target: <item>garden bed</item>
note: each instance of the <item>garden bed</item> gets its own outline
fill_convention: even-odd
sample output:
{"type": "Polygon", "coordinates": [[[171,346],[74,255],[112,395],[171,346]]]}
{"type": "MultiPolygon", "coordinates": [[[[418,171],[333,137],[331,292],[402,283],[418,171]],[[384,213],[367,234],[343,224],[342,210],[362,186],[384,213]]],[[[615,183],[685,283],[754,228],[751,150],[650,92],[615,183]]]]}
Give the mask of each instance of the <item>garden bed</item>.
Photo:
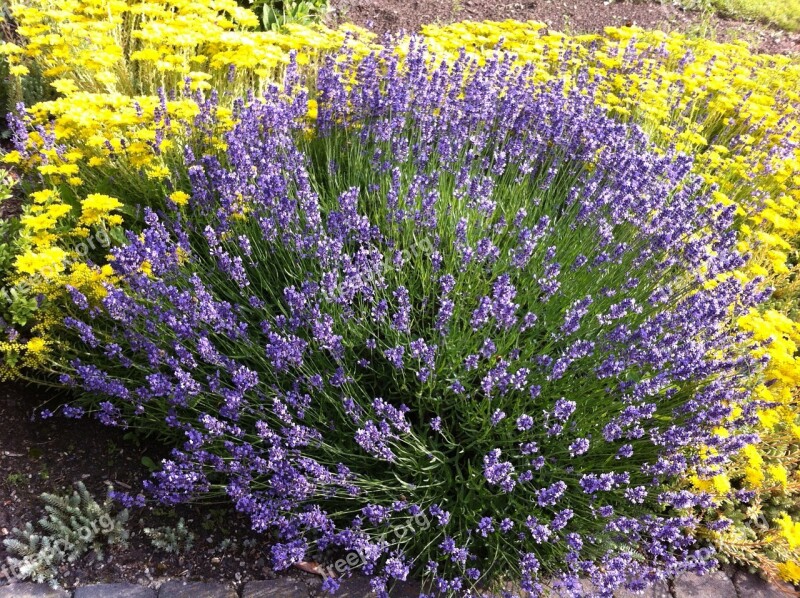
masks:
{"type": "MultiPolygon", "coordinates": [[[[12,529],[41,516],[40,493],[64,490],[81,481],[98,497],[103,496],[107,482],[119,490],[136,492],[149,473],[148,467],[167,455],[167,449],[149,440],[135,440],[120,430],[102,427],[92,420],[37,419],[33,413],[58,405],[63,397],[42,389],[4,383],[0,400],[0,427],[7,431],[0,455],[0,488],[3,496],[0,512],[0,539],[12,529]]],[[[96,582],[126,581],[153,586],[168,578],[234,582],[238,587],[246,581],[271,578],[276,575],[269,565],[264,536],[250,531],[250,520],[235,512],[226,502],[222,504],[138,509],[132,510],[130,545],[126,548],[113,547],[108,550],[110,558],[100,562],[91,553],[63,570],[63,583],[70,588],[96,582]],[[183,555],[154,550],[142,532],[145,527],[173,526],[179,517],[184,519],[195,538],[194,548],[183,555]]],[[[355,22],[382,33],[416,30],[425,23],[511,19],[543,21],[553,30],[576,32],[601,31],[604,26],[636,25],[641,27],[683,31],[693,34],[714,31],[723,39],[746,39],[765,52],[792,53],[800,51],[800,34],[789,34],[755,24],[731,21],[684,12],[671,6],[639,2],[602,2],[598,1],[497,3],[486,0],[393,2],[386,0],[340,0],[332,3],[331,22],[355,22]]],[[[318,578],[293,572],[278,574],[304,580],[313,596],[320,582],[318,578]]],[[[7,555],[0,545],[0,563],[7,555]]]]}

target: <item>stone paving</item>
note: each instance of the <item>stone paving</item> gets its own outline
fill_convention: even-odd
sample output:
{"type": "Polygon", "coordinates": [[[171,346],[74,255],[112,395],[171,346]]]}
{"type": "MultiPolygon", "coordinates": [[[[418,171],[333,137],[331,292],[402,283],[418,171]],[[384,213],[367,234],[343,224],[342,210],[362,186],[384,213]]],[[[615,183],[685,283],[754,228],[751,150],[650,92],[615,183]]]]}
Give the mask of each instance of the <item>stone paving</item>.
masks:
{"type": "MultiPolygon", "coordinates": [[[[238,587],[223,583],[187,582],[176,580],[163,582],[157,589],[129,583],[97,584],[81,587],[71,591],[53,589],[46,585],[26,583],[17,583],[0,587],[0,598],[312,598],[320,595],[317,584],[308,585],[298,578],[287,576],[272,580],[247,582],[238,587]]],[[[740,571],[718,571],[702,577],[685,574],[666,584],[661,584],[638,595],[647,598],[775,598],[800,597],[797,591],[787,584],[779,586],[769,584],[757,576],[740,571]]],[[[368,598],[372,595],[365,579],[356,578],[344,582],[335,598],[368,598]]],[[[404,584],[390,593],[393,598],[416,598],[418,591],[412,584],[404,584]]],[[[617,592],[616,598],[632,598],[637,595],[630,592],[617,592]]]]}

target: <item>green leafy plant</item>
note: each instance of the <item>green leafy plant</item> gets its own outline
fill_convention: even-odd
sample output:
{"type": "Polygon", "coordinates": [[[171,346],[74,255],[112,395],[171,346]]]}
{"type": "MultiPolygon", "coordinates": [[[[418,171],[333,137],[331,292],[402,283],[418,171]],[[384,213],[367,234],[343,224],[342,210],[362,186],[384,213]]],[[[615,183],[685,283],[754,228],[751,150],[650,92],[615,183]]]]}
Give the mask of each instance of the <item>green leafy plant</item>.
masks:
{"type": "Polygon", "coordinates": [[[22,473],[11,473],[6,476],[6,484],[10,486],[20,486],[25,479],[25,475],[22,473]]]}
{"type": "Polygon", "coordinates": [[[256,0],[243,4],[253,10],[260,17],[263,30],[278,30],[289,24],[298,24],[307,25],[320,22],[329,8],[327,0],[256,0]]]}
{"type": "Polygon", "coordinates": [[[753,20],[782,29],[789,31],[800,31],[800,0],[672,0],[672,4],[689,11],[699,11],[705,14],[717,14],[724,17],[739,19],[753,20]]]}
{"type": "Polygon", "coordinates": [[[0,291],[0,296],[5,300],[10,318],[12,324],[23,326],[26,324],[36,311],[38,306],[37,301],[15,288],[0,291]]]}
{"type": "Polygon", "coordinates": [[[186,527],[184,519],[181,517],[175,526],[164,526],[156,528],[144,528],[144,533],[150,540],[151,544],[157,549],[170,553],[188,552],[192,547],[195,535],[186,527]]]}
{"type": "Polygon", "coordinates": [[[14,537],[3,540],[8,552],[16,556],[7,558],[7,562],[18,579],[30,579],[37,583],[49,582],[54,586],[60,564],[74,562],[89,550],[93,550],[99,559],[103,559],[103,548],[107,545],[126,544],[129,534],[125,527],[129,517],[128,509],[114,513],[111,498],[107,497],[101,504],[96,501],[82,482],[78,482],[76,490],[70,495],[42,494],[41,499],[45,504],[46,515],[35,524],[29,522],[21,529],[15,528],[11,531],[14,537]]]}

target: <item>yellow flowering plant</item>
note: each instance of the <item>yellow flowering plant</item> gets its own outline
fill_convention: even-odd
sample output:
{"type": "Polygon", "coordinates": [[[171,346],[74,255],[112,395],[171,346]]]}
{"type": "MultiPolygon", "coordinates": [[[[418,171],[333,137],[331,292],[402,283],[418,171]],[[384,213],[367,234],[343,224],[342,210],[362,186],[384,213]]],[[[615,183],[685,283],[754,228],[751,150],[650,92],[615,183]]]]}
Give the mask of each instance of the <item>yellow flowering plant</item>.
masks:
{"type": "MultiPolygon", "coordinates": [[[[8,4],[16,25],[14,35],[0,44],[0,57],[4,58],[17,89],[9,91],[16,99],[26,99],[23,89],[34,74],[41,76],[49,89],[47,100],[30,104],[17,117],[14,149],[3,156],[1,161],[23,175],[29,200],[7,247],[10,256],[3,268],[4,297],[0,297],[0,314],[14,309],[19,317],[6,319],[14,325],[35,325],[46,340],[47,322],[59,316],[58,303],[70,278],[89,256],[102,265],[111,242],[125,240],[120,224],[135,229],[142,205],[163,206],[167,197],[177,206],[185,205],[189,197],[181,191],[182,149],[193,141],[185,136],[198,112],[199,93],[217,97],[217,129],[205,141],[222,149],[221,133],[233,125],[231,107],[235,99],[261,91],[280,80],[292,53],[300,71],[312,73],[324,55],[348,44],[356,55],[369,53],[372,34],[350,25],[333,30],[320,26],[287,25],[280,31],[259,31],[256,15],[231,0],[210,0],[159,2],[120,2],[35,0],[8,4]],[[59,199],[37,200],[36,189],[57,195],[59,199]],[[92,244],[90,255],[74,249],[92,244]]],[[[20,359],[30,349],[22,340],[5,343],[5,375],[18,375],[20,359]]],[[[50,343],[36,346],[43,352],[50,343]]]]}
{"type": "Polygon", "coordinates": [[[50,345],[47,331],[50,324],[59,317],[58,307],[66,297],[71,287],[99,300],[104,294],[103,282],[111,280],[112,272],[109,266],[94,266],[95,261],[103,261],[113,236],[122,237],[122,218],[116,211],[123,205],[115,198],[100,194],[90,194],[80,203],[82,210],[79,216],[75,215],[76,208],[56,189],[44,189],[29,194],[30,203],[24,206],[21,217],[9,221],[18,223],[14,244],[15,250],[4,265],[8,280],[0,295],[4,300],[3,316],[13,325],[29,327],[29,339],[21,338],[15,327],[11,327],[5,340],[0,341],[0,351],[4,355],[1,375],[5,377],[18,374],[25,367],[37,367],[50,345]],[[39,310],[43,306],[55,308],[39,310]]]}
{"type": "MultiPolygon", "coordinates": [[[[28,107],[29,126],[49,125],[45,134],[32,128],[26,146],[39,152],[11,152],[4,160],[29,168],[34,167],[48,175],[82,184],[75,176],[84,162],[93,168],[123,155],[135,166],[150,168],[157,174],[163,165],[152,148],[157,138],[170,132],[157,128],[158,116],[167,111],[176,119],[192,119],[197,109],[190,92],[213,90],[225,106],[249,93],[260,95],[267,86],[279,81],[293,51],[300,67],[311,73],[324,55],[347,44],[355,54],[367,55],[373,35],[352,25],[333,30],[320,26],[287,25],[282,31],[259,31],[256,15],[231,0],[175,0],[168,2],[117,1],[113,2],[37,0],[11,3],[11,11],[19,25],[17,31],[25,43],[0,43],[0,54],[5,55],[14,73],[24,75],[36,64],[60,97],[28,107]],[[58,156],[49,145],[47,137],[73,151],[58,156]]],[[[159,139],[161,150],[171,142],[159,139]]]]}

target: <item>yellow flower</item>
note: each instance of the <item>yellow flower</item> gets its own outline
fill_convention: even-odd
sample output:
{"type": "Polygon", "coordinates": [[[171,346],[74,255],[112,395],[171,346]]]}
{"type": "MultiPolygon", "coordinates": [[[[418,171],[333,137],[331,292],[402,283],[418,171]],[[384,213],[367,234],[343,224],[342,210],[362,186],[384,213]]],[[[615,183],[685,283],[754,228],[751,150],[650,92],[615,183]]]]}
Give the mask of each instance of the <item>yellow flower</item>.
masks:
{"type": "Polygon", "coordinates": [[[317,119],[318,111],[318,105],[316,100],[308,100],[307,105],[307,117],[313,120],[317,119]]]}
{"type": "Polygon", "coordinates": [[[97,224],[108,216],[111,211],[121,208],[123,205],[118,199],[102,194],[89,194],[81,203],[81,221],[88,225],[97,224]]]}
{"type": "Polygon", "coordinates": [[[168,197],[177,205],[181,206],[187,204],[189,199],[189,195],[182,191],[175,191],[168,197]]]}
{"type": "Polygon", "coordinates": [[[29,70],[26,66],[22,65],[14,65],[9,68],[9,73],[14,76],[23,76],[29,74],[29,70]]]}
{"type": "Polygon", "coordinates": [[[79,91],[78,87],[73,80],[69,79],[57,79],[50,84],[59,92],[66,95],[79,91]]]}
{"type": "Polygon", "coordinates": [[[781,485],[785,490],[788,485],[788,473],[786,469],[783,465],[777,464],[772,465],[768,466],[767,470],[770,477],[781,485]]]}
{"type": "Polygon", "coordinates": [[[9,164],[21,164],[21,155],[19,151],[15,150],[5,154],[2,158],[2,162],[9,164]]]}
{"type": "Polygon", "coordinates": [[[745,467],[745,478],[748,484],[752,488],[759,488],[763,485],[765,478],[764,472],[761,468],[753,467],[745,467]]]}
{"type": "Polygon", "coordinates": [[[17,257],[15,264],[16,269],[19,273],[32,275],[39,274],[47,277],[51,277],[63,271],[66,253],[63,249],[56,247],[49,247],[39,252],[29,251],[17,257]]]}
{"type": "Polygon", "coordinates": [[[783,563],[778,563],[777,567],[780,577],[784,580],[791,583],[796,583],[800,582],[800,566],[794,561],[790,561],[783,563]]]}
{"type": "Polygon", "coordinates": [[[697,475],[692,475],[690,478],[692,485],[698,490],[702,492],[707,492],[711,491],[714,485],[712,480],[704,479],[699,478],[697,475]]]}
{"type": "Polygon", "coordinates": [[[43,338],[39,337],[34,337],[29,340],[26,345],[28,352],[36,354],[37,353],[42,353],[46,349],[47,343],[43,338]]]}
{"type": "Polygon", "coordinates": [[[727,494],[731,490],[731,486],[729,478],[726,474],[718,474],[712,478],[713,485],[716,492],[721,495],[727,494]]]}
{"type": "Polygon", "coordinates": [[[758,411],[758,417],[760,422],[762,426],[768,429],[774,428],[780,421],[780,415],[776,409],[764,409],[758,411]]]}
{"type": "Polygon", "coordinates": [[[157,180],[167,178],[170,174],[170,170],[166,166],[160,165],[156,165],[146,170],[147,177],[153,180],[157,180]]]}
{"type": "Polygon", "coordinates": [[[45,189],[45,190],[34,192],[30,194],[30,198],[32,199],[34,203],[43,204],[58,197],[58,194],[54,190],[50,189],[45,189]]]}
{"type": "Polygon", "coordinates": [[[777,523],[781,530],[781,533],[788,543],[791,549],[797,548],[800,544],[800,523],[794,522],[787,513],[782,513],[780,518],[776,520],[777,523]]]}
{"type": "Polygon", "coordinates": [[[760,468],[763,464],[763,459],[756,446],[754,445],[747,445],[742,449],[742,453],[746,456],[750,465],[755,468],[760,468]]]}
{"type": "Polygon", "coordinates": [[[20,220],[21,224],[29,231],[46,231],[55,225],[56,219],[46,214],[39,214],[37,215],[25,215],[20,220]]]}

